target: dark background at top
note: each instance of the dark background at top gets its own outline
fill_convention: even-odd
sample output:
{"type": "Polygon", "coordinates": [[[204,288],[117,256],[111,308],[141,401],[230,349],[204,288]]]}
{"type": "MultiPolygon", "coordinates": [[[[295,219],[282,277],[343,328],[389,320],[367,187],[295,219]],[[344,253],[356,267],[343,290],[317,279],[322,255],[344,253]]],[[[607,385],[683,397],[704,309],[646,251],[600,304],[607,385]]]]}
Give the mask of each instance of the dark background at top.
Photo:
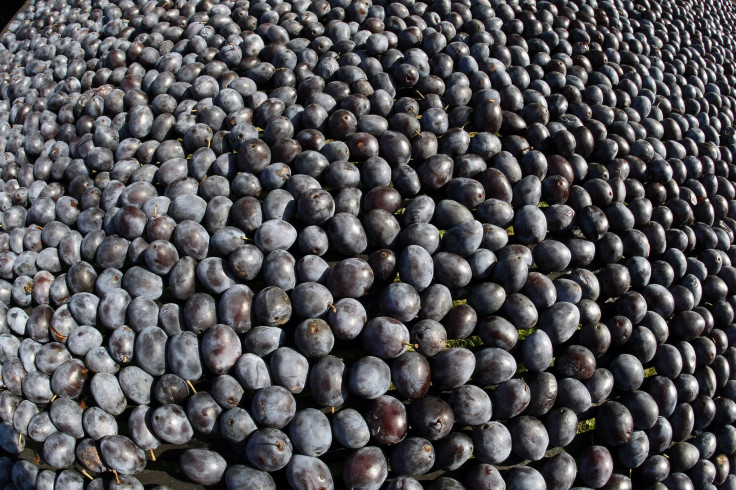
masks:
{"type": "Polygon", "coordinates": [[[4,30],[5,27],[15,15],[20,8],[25,4],[25,0],[2,0],[0,3],[0,31],[4,30]]]}

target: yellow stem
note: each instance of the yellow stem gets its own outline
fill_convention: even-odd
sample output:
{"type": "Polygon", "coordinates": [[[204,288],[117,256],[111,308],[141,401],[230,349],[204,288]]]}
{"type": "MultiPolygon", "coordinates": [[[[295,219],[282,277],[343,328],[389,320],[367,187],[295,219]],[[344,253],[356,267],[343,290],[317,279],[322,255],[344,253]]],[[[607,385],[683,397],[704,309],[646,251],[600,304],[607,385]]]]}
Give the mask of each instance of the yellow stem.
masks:
{"type": "Polygon", "coordinates": [[[186,382],[193,393],[197,394],[197,392],[193,385],[192,384],[190,380],[186,380],[186,382]]]}

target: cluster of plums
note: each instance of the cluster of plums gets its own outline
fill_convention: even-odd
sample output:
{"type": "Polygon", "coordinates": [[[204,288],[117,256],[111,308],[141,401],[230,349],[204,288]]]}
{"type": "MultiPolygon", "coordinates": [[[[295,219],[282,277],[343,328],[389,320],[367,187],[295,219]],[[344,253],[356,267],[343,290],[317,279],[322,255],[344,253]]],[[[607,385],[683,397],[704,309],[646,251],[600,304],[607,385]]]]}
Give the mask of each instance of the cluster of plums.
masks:
{"type": "Polygon", "coordinates": [[[141,489],[145,469],[165,471],[178,481],[232,489],[405,489],[736,489],[736,245],[736,7],[728,0],[288,0],[31,0],[0,36],[0,487],[7,489],[141,489]]]}

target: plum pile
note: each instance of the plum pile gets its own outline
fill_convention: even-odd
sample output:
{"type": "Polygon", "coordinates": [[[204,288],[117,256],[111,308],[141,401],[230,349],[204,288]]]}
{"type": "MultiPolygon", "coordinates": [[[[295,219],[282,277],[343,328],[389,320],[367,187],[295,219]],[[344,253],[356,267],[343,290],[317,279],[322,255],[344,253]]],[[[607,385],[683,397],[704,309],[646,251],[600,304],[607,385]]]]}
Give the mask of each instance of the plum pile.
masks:
{"type": "Polygon", "coordinates": [[[196,484],[229,489],[623,489],[736,489],[736,245],[736,115],[735,6],[727,0],[396,0],[31,0],[0,37],[0,487],[7,489],[143,489],[154,469],[196,484]]]}

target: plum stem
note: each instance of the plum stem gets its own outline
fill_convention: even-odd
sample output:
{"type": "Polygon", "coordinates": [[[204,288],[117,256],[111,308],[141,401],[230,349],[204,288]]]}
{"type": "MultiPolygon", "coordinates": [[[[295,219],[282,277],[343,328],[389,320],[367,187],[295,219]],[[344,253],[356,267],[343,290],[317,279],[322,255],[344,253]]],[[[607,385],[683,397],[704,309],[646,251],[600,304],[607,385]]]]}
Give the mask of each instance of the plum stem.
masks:
{"type": "Polygon", "coordinates": [[[189,387],[194,394],[197,394],[197,392],[190,380],[186,380],[186,382],[189,387]]]}
{"type": "Polygon", "coordinates": [[[58,341],[62,342],[66,340],[66,337],[57,331],[53,326],[49,326],[49,329],[54,336],[58,341]]]}

